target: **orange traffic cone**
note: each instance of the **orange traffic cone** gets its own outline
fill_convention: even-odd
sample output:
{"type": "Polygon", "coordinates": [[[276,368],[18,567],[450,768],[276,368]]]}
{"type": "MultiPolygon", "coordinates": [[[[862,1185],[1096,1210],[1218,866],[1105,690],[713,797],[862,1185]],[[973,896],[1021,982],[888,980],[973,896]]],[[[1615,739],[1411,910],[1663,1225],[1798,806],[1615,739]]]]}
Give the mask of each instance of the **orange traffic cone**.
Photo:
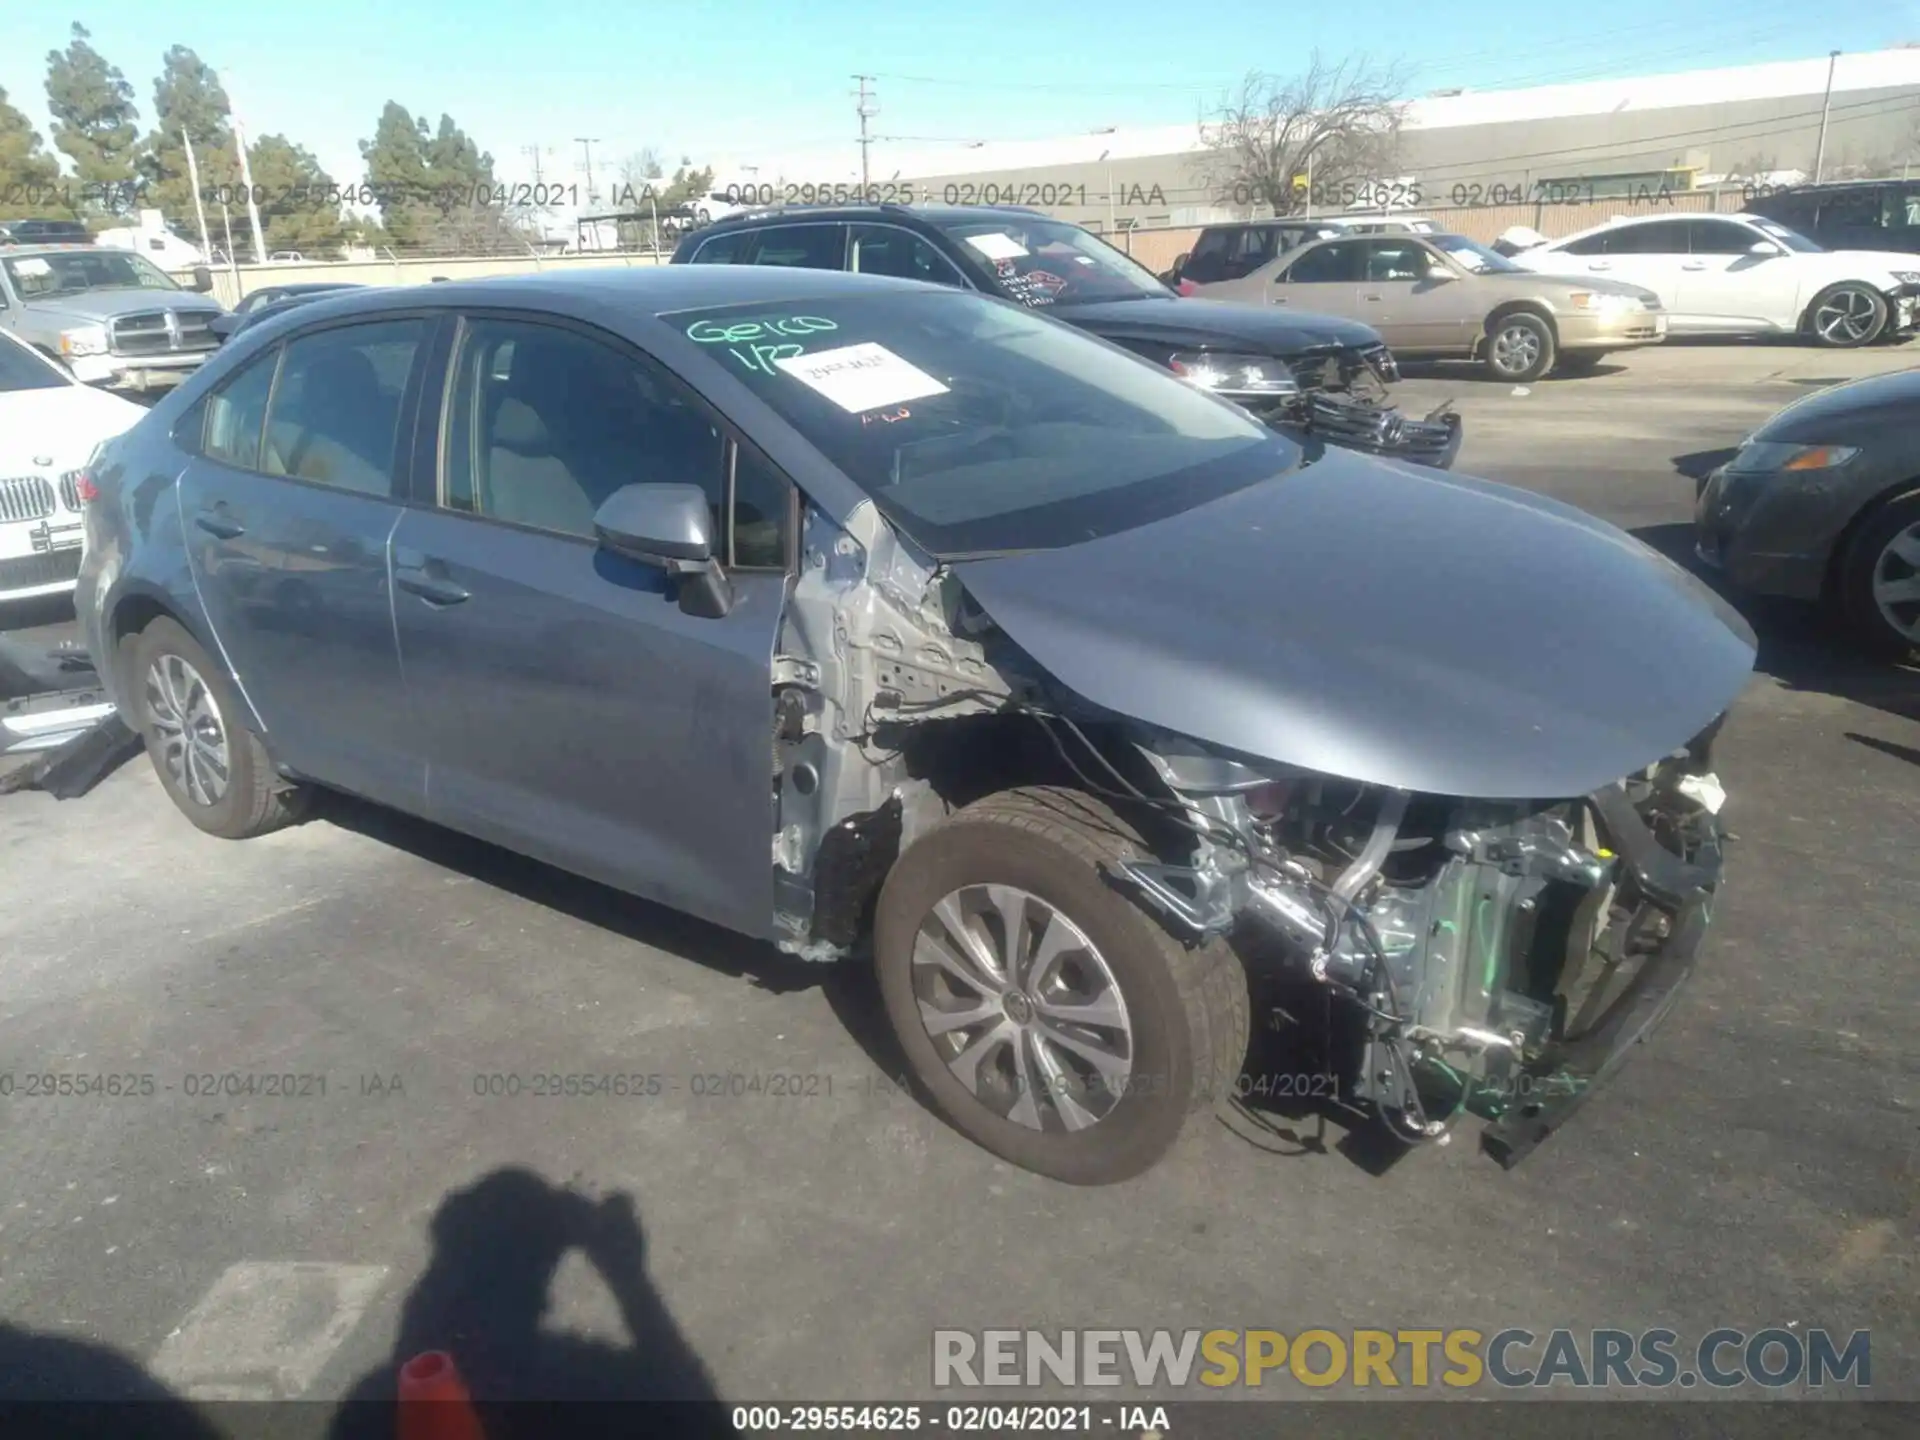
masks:
{"type": "Polygon", "coordinates": [[[399,1414],[396,1440],[486,1440],[467,1388],[450,1353],[429,1350],[412,1358],[401,1367],[398,1379],[399,1414]]]}

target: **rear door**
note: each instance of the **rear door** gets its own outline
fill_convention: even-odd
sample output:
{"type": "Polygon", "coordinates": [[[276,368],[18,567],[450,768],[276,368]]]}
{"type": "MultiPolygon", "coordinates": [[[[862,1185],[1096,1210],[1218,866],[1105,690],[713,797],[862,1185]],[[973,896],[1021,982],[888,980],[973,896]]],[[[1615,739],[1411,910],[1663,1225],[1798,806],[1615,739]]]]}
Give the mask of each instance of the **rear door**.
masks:
{"type": "Polygon", "coordinates": [[[1609,228],[1566,248],[1569,265],[1535,266],[1556,274],[1593,274],[1623,280],[1655,291],[1665,308],[1674,313],[1684,268],[1690,256],[1687,220],[1675,219],[1644,222],[1630,222],[1609,228]]]}
{"type": "Polygon", "coordinates": [[[472,312],[460,324],[438,429],[423,425],[416,469],[428,482],[395,531],[396,634],[427,763],[430,814],[464,831],[750,934],[768,934],[772,917],[772,654],[793,552],[793,489],[675,377],[630,346],[596,329],[517,312],[472,312]],[[690,482],[706,489],[736,597],[719,619],[687,614],[665,572],[597,546],[592,525],[598,505],[624,484],[690,482]]]}
{"type": "Polygon", "coordinates": [[[436,320],[423,316],[382,317],[332,325],[292,337],[244,366],[192,409],[175,435],[194,452],[179,482],[178,495],[194,581],[221,651],[262,723],[278,760],[323,783],[407,808],[419,807],[424,773],[410,735],[395,643],[387,545],[404,507],[406,445],[419,402],[424,357],[436,320]]]}
{"type": "Polygon", "coordinates": [[[1292,310],[1356,319],[1360,317],[1358,289],[1365,272],[1367,239],[1355,238],[1323,242],[1291,252],[1260,272],[1231,287],[1223,287],[1216,298],[1239,299],[1285,307],[1292,310]]]}

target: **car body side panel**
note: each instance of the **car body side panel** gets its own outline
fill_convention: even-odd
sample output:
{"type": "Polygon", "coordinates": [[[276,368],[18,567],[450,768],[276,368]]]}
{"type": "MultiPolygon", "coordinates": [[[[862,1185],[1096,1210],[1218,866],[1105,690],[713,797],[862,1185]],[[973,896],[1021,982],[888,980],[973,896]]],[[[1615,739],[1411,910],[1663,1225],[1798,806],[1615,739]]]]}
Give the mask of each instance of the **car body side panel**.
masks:
{"type": "Polygon", "coordinates": [[[1736,699],[1752,669],[1755,637],[1742,619],[1696,579],[1614,527],[1528,492],[1329,450],[1313,464],[1155,524],[1063,550],[956,564],[962,584],[1015,642],[1075,693],[1112,711],[1252,757],[1411,790],[1494,799],[1582,796],[1681,747],[1736,699]]]}

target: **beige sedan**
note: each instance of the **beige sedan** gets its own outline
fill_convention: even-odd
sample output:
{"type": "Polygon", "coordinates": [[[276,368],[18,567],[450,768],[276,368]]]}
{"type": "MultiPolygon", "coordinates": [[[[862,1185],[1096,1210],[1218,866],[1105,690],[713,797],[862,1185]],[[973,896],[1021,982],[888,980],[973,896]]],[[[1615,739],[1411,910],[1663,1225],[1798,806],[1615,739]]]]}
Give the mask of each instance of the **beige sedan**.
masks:
{"type": "Polygon", "coordinates": [[[1271,305],[1362,321],[1378,331],[1398,357],[1478,358],[1496,380],[1529,382],[1557,369],[1572,373],[1591,368],[1606,352],[1663,342],[1668,321],[1657,294],[1638,286],[1595,278],[1562,279],[1527,271],[1491,249],[1459,235],[1398,235],[1341,236],[1293,249],[1241,279],[1194,287],[1193,293],[1205,299],[1271,305]]]}

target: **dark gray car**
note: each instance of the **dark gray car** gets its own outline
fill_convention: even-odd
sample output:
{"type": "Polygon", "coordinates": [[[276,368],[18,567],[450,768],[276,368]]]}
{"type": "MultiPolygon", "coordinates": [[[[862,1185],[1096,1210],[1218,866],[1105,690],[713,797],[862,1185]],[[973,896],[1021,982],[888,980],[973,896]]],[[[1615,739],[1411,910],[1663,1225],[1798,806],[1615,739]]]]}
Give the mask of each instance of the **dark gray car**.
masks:
{"type": "Polygon", "coordinates": [[[686,266],[372,291],[311,302],[243,334],[90,467],[89,547],[77,604],[100,667],[181,810],[205,831],[238,839],[288,823],[317,786],[353,791],[759,938],[808,963],[870,955],[898,1038],[926,1097],[962,1131],[1010,1161],[1073,1183],[1107,1183],[1152,1165],[1191,1114],[1236,1093],[1255,996],[1280,977],[1324,987],[1356,1031],[1339,1098],[1377,1108],[1408,1143],[1434,1139],[1471,1111],[1509,1164],[1550,1132],[1665,1010],[1706,926],[1720,865],[1710,741],[1753,662],[1752,632],[1699,582],[1617,530],[1542,497],[1294,440],[1119,347],[1002,300],[907,281],[775,268],[686,266]]]}
{"type": "Polygon", "coordinates": [[[1869,648],[1898,656],[1920,646],[1920,369],[1910,369],[1834,386],[1799,400],[1762,425],[1703,483],[1696,508],[1696,551],[1703,562],[1721,571],[1740,590],[1832,604],[1869,648]]]}

